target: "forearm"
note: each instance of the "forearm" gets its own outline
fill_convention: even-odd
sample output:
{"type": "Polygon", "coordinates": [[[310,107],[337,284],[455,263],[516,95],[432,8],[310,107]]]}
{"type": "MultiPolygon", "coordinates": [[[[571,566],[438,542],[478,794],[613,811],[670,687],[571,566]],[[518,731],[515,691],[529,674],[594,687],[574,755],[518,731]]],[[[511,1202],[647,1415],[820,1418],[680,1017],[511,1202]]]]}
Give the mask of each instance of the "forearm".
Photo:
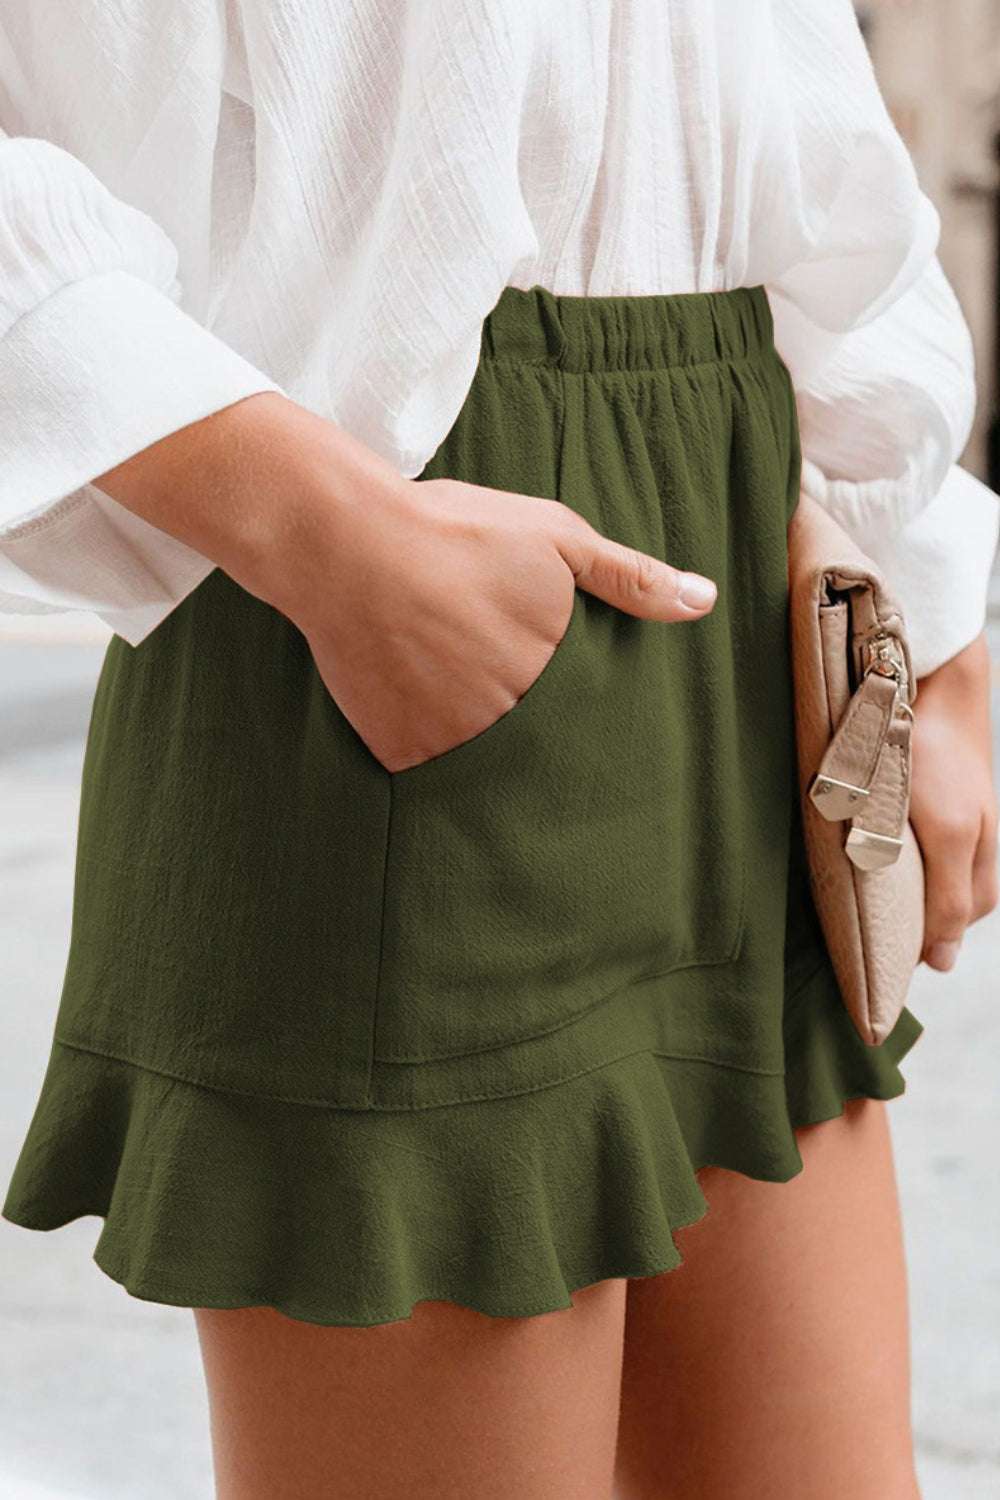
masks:
{"type": "Polygon", "coordinates": [[[94,480],[95,484],[120,504],[216,562],[239,583],[291,614],[303,561],[319,554],[329,557],[331,542],[348,533],[356,508],[401,498],[410,483],[379,455],[338,426],[315,415],[277,392],[264,392],[250,396],[168,435],[94,480]]]}

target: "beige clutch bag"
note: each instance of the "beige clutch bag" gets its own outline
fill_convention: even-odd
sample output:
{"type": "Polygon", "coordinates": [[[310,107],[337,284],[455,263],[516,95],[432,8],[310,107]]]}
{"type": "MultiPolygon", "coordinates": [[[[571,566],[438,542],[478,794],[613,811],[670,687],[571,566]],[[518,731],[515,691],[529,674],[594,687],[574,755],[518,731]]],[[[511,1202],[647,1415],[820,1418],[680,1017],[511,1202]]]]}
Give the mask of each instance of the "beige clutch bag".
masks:
{"type": "Polygon", "coordinates": [[[817,502],[802,494],[788,530],[789,602],[797,752],[804,835],[814,901],[845,1004],[861,1037],[872,1046],[883,1042],[904,1005],[923,942],[924,876],[922,857],[909,818],[911,729],[916,688],[902,614],[879,569],[817,502]]]}

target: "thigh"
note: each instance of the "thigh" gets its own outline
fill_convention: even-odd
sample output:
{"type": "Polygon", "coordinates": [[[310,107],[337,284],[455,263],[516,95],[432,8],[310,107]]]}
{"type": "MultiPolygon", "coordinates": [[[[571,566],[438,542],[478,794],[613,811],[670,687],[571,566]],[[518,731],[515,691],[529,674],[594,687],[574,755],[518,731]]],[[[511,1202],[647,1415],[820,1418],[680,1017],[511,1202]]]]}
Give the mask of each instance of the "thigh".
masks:
{"type": "Polygon", "coordinates": [[[527,1318],[494,1318],[444,1301],[423,1301],[408,1319],[372,1327],[325,1327],[286,1317],[272,1308],[194,1309],[208,1388],[217,1500],[448,1500],[582,1500],[610,1500],[617,1427],[626,1282],[615,1278],[576,1291],[573,1307],[527,1318]]]}
{"type": "Polygon", "coordinates": [[[847,1102],[843,1115],[796,1131],[804,1171],[785,1183],[761,1182],[711,1166],[698,1175],[710,1207],[706,1215],[677,1236],[684,1263],[664,1276],[629,1281],[619,1437],[617,1500],[686,1500],[692,1496],[746,1500],[792,1491],[801,1500],[912,1500],[919,1495],[913,1467],[910,1407],[907,1282],[890,1134],[884,1101],[868,1098],[847,1102]]]}

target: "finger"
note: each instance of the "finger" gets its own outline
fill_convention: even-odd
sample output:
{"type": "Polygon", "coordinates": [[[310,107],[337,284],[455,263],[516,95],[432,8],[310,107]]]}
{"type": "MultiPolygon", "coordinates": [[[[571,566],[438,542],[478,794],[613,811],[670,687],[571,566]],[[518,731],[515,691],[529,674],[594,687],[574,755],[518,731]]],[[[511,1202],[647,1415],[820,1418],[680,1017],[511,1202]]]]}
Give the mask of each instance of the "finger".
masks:
{"type": "Polygon", "coordinates": [[[980,829],[980,835],[973,859],[972,872],[972,915],[970,920],[974,921],[986,915],[997,906],[999,897],[997,860],[998,850],[996,812],[991,808],[984,811],[980,829]]]}
{"type": "Polygon", "coordinates": [[[574,525],[562,530],[557,540],[560,553],[573,572],[578,586],[622,610],[642,618],[668,620],[698,619],[714,606],[717,594],[715,583],[701,574],[685,572],[652,556],[605,537],[585,522],[585,527],[574,525]]]}
{"type": "Polygon", "coordinates": [[[952,968],[957,958],[961,942],[972,913],[972,871],[973,857],[978,840],[978,823],[960,822],[938,823],[929,835],[925,828],[923,850],[925,878],[925,931],[922,957],[933,969],[946,970],[952,968]]]}

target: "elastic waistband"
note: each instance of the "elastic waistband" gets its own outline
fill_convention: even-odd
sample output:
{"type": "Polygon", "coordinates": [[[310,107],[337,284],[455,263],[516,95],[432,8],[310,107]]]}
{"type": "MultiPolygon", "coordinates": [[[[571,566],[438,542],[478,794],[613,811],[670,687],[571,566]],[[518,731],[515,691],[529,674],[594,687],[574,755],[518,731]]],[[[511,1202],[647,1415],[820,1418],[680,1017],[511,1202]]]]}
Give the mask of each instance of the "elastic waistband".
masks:
{"type": "Polygon", "coordinates": [[[602,296],[560,295],[538,285],[526,289],[507,285],[482,324],[481,359],[511,359],[573,371],[656,368],[748,358],[773,348],[773,317],[764,285],[709,292],[602,296]]]}

